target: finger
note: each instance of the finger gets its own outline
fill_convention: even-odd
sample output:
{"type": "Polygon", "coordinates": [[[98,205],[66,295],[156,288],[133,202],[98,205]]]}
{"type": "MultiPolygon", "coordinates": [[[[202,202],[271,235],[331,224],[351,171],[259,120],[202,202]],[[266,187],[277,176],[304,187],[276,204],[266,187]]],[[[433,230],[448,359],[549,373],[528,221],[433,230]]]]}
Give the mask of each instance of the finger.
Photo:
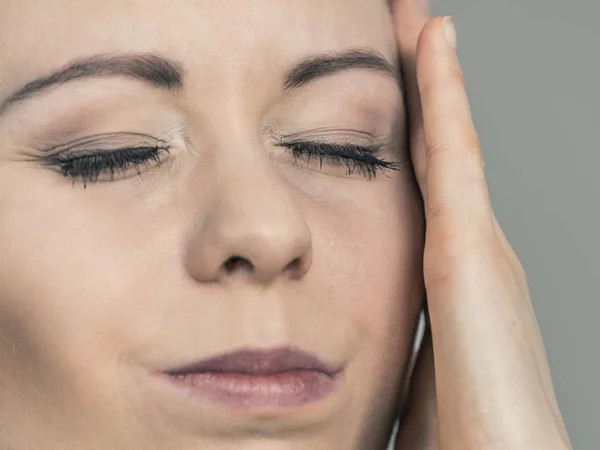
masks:
{"type": "Polygon", "coordinates": [[[426,207],[428,233],[425,254],[425,279],[431,316],[436,372],[436,388],[440,437],[446,449],[496,447],[520,449],[541,448],[569,448],[568,440],[556,401],[541,338],[524,278],[519,265],[493,214],[484,175],[482,153],[474,126],[452,37],[452,28],[448,29],[439,17],[427,23],[419,41],[417,56],[417,73],[422,102],[427,151],[426,156],[428,195],[426,207]]]}
{"type": "Polygon", "coordinates": [[[396,439],[396,450],[416,449],[421,450],[438,450],[438,435],[437,404],[435,386],[435,376],[432,340],[428,327],[424,335],[415,367],[412,375],[407,406],[396,439]]]}
{"type": "Polygon", "coordinates": [[[423,111],[426,146],[426,178],[427,186],[426,211],[429,227],[444,226],[440,233],[445,234],[461,232],[465,229],[489,232],[493,230],[490,199],[484,174],[482,154],[478,137],[472,121],[469,102],[464,87],[463,78],[454,44],[453,24],[451,19],[436,18],[426,24],[420,38],[417,53],[417,75],[423,111]]]}
{"type": "Polygon", "coordinates": [[[422,112],[416,73],[416,55],[419,36],[429,16],[429,0],[395,0],[392,5],[393,15],[395,24],[404,85],[404,90],[408,107],[408,119],[411,154],[416,177],[424,198],[426,195],[426,189],[425,142],[423,128],[422,112]]]}

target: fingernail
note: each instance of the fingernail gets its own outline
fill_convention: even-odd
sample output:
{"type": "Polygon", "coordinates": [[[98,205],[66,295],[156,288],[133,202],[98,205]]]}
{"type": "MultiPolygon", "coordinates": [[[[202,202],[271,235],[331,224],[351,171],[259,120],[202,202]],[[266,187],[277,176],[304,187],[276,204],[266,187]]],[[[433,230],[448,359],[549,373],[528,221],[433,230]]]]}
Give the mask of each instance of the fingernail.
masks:
{"type": "Polygon", "coordinates": [[[452,47],[456,49],[457,42],[456,41],[456,31],[455,24],[453,20],[450,16],[443,17],[443,21],[445,36],[447,41],[452,47]]]}

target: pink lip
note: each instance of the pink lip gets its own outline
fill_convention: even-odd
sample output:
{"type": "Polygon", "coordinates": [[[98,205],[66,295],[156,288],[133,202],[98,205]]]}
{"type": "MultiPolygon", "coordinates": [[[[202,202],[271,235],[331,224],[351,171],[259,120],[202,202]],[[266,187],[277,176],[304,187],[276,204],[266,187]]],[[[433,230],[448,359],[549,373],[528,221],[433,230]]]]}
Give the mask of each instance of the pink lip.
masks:
{"type": "Polygon", "coordinates": [[[188,390],[190,395],[203,398],[212,402],[233,407],[289,407],[298,406],[323,399],[335,391],[341,369],[332,367],[321,361],[317,357],[293,348],[281,348],[267,351],[259,350],[243,350],[190,364],[176,369],[166,371],[161,374],[177,385],[188,390]]]}

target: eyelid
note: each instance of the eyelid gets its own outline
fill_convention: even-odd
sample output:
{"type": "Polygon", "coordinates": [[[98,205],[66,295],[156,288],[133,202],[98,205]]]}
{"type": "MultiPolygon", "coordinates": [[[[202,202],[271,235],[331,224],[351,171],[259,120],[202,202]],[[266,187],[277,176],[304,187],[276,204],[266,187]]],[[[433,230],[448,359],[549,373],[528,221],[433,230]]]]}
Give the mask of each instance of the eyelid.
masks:
{"type": "Polygon", "coordinates": [[[83,151],[96,151],[100,150],[113,151],[125,148],[175,146],[174,141],[182,139],[186,141],[188,135],[186,126],[177,126],[165,133],[160,137],[155,136],[145,133],[130,131],[122,131],[89,135],[67,142],[38,147],[39,152],[43,154],[58,154],[72,150],[83,151]]]}
{"type": "Polygon", "coordinates": [[[277,137],[284,139],[307,140],[320,140],[329,138],[333,140],[360,139],[365,141],[380,142],[382,139],[368,132],[354,129],[349,129],[334,127],[325,127],[309,130],[296,132],[288,134],[281,134],[277,137]]]}
{"type": "Polygon", "coordinates": [[[380,153],[393,147],[394,138],[390,136],[377,136],[369,132],[353,129],[347,129],[335,127],[323,127],[325,128],[314,129],[290,133],[272,133],[276,145],[297,143],[298,142],[310,142],[324,145],[341,146],[355,146],[371,150],[375,153],[380,153]]]}

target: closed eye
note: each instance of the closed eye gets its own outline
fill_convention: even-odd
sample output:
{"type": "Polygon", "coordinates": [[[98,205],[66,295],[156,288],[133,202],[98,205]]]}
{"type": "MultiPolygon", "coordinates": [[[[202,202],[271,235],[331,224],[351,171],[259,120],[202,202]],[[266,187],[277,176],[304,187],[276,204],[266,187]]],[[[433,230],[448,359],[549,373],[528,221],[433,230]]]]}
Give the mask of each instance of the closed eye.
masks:
{"type": "Polygon", "coordinates": [[[71,154],[60,154],[44,157],[41,162],[46,166],[57,169],[62,175],[75,181],[81,181],[87,188],[87,184],[102,180],[112,181],[119,175],[125,176],[132,171],[138,175],[149,168],[161,165],[165,156],[169,153],[170,147],[163,145],[159,146],[147,146],[124,148],[109,151],[101,150],[88,150],[71,154]]]}
{"type": "Polygon", "coordinates": [[[312,160],[318,162],[319,170],[323,170],[323,165],[338,166],[343,166],[346,170],[346,175],[350,175],[358,173],[369,179],[375,178],[378,173],[383,173],[393,170],[400,170],[402,164],[396,162],[388,161],[376,156],[381,150],[379,146],[364,146],[348,143],[330,143],[306,140],[300,140],[287,142],[283,141],[276,144],[291,151],[291,156],[297,164],[300,160],[306,164],[310,164],[312,160]]]}

